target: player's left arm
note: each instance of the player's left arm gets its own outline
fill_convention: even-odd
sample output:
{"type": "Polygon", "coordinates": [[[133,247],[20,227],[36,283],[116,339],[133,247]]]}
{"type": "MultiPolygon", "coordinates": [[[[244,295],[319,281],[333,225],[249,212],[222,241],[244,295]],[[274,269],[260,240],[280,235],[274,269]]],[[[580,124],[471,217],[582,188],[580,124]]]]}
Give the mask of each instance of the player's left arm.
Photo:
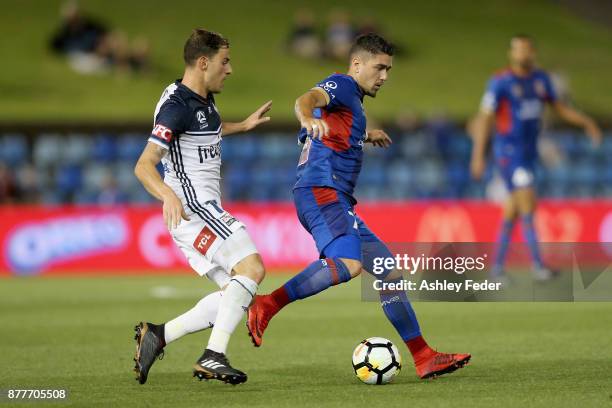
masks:
{"type": "Polygon", "coordinates": [[[594,120],[589,116],[573,108],[564,102],[556,100],[551,103],[555,111],[561,119],[570,124],[583,128],[585,132],[592,140],[595,145],[600,145],[602,138],[602,131],[594,120]]]}
{"type": "Polygon", "coordinates": [[[363,142],[373,144],[374,146],[386,148],[392,144],[392,139],[388,136],[384,130],[378,129],[374,129],[366,131],[366,138],[363,142]]]}
{"type": "Polygon", "coordinates": [[[231,122],[223,122],[222,127],[223,136],[226,136],[232,134],[250,131],[261,124],[267,122],[271,119],[269,116],[263,116],[271,109],[272,101],[268,101],[260,107],[253,113],[247,117],[244,121],[235,123],[231,122]]]}
{"type": "Polygon", "coordinates": [[[366,143],[370,143],[375,146],[387,148],[392,142],[392,139],[388,136],[384,130],[378,129],[379,123],[373,119],[366,113],[366,124],[367,122],[366,131],[366,137],[364,141],[366,143]]]}

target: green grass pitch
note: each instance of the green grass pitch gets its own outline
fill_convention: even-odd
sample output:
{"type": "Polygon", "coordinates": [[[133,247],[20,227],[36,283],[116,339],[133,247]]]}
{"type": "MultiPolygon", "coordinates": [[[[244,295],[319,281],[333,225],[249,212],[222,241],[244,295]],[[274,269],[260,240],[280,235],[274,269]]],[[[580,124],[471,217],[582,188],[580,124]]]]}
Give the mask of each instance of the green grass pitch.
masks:
{"type": "MultiPolygon", "coordinates": [[[[250,374],[248,382],[236,387],[215,382],[200,382],[192,378],[191,366],[206,344],[209,331],[188,336],[167,347],[165,358],[154,365],[146,385],[139,385],[132,374],[134,345],[132,327],[141,319],[159,322],[169,319],[189,308],[204,294],[214,289],[211,283],[194,276],[117,277],[0,279],[0,388],[68,388],[70,400],[56,405],[93,406],[131,406],[282,407],[286,406],[435,407],[441,406],[500,407],[612,406],[612,386],[610,380],[612,303],[415,303],[424,335],[433,346],[444,351],[472,352],[472,364],[453,374],[429,381],[418,381],[408,352],[376,303],[360,302],[359,281],[333,288],[318,296],[290,305],[273,320],[260,350],[253,348],[242,323],[233,337],[229,352],[232,364],[250,374]],[[404,361],[403,370],[392,384],[383,386],[365,386],[352,373],[351,352],[359,341],[369,336],[384,336],[398,344],[404,361]]],[[[283,282],[289,275],[272,275],[262,285],[262,292],[267,292],[283,282]]]]}

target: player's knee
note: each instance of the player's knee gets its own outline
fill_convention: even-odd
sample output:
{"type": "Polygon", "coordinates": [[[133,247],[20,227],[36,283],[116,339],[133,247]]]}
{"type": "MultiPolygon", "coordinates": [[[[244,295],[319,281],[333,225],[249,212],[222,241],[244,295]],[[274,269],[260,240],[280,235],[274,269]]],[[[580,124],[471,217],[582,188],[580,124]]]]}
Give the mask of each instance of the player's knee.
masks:
{"type": "Polygon", "coordinates": [[[265,268],[261,259],[258,254],[253,254],[244,259],[237,264],[233,269],[234,274],[239,275],[245,276],[251,279],[257,283],[261,283],[265,276],[265,268]]]}
{"type": "Polygon", "coordinates": [[[352,279],[360,274],[362,269],[362,265],[361,261],[353,259],[343,258],[340,259],[344,263],[348,270],[351,277],[352,279]]]}

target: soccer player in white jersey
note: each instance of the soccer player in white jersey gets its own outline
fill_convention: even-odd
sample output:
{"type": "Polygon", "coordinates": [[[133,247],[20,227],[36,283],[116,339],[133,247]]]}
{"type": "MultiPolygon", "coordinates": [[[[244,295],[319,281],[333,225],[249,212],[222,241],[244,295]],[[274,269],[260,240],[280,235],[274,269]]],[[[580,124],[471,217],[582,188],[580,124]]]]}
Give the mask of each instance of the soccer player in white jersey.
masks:
{"type": "Polygon", "coordinates": [[[196,28],[184,45],[185,70],[183,78],[166,87],[156,107],[153,131],[144,150],[135,167],[135,174],[149,192],[163,203],[163,217],[173,239],[198,274],[207,276],[219,286],[220,290],[204,297],[190,310],[163,325],[141,322],[136,326],[136,341],[135,370],[139,383],[144,384],[154,360],[162,354],[165,346],[183,336],[212,327],[208,345],[194,366],[194,375],[201,379],[217,379],[227,383],[237,384],[247,381],[247,375],[239,370],[232,368],[226,356],[227,347],[231,335],[242,318],[265,274],[263,263],[243,224],[221,207],[220,186],[220,145],[222,136],[248,131],[271,119],[266,114],[272,106],[269,100],[241,123],[222,122],[212,94],[221,92],[225,80],[231,73],[229,42],[219,34],[196,28]],[[164,170],[164,180],[159,176],[156,166],[161,160],[164,170]]]}

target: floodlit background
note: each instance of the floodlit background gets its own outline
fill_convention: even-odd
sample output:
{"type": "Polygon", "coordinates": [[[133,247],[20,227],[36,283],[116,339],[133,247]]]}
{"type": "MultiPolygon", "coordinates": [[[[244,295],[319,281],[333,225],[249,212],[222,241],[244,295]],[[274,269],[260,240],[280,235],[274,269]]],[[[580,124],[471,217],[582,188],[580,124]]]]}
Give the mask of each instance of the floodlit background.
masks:
{"type": "MultiPolygon", "coordinates": [[[[355,1],[118,1],[3,0],[0,10],[0,346],[0,387],[68,388],[76,406],[180,405],[239,406],[442,406],[452,402],[456,406],[598,406],[609,404],[609,329],[612,325],[609,303],[416,303],[425,337],[439,350],[474,353],[473,365],[448,377],[424,384],[416,381],[409,355],[375,303],[360,302],[360,282],[353,282],[288,308],[272,325],[261,351],[252,349],[242,328],[231,342],[231,362],[249,373],[249,384],[235,388],[190,382],[190,366],[206,340],[199,333],[171,346],[165,360],[156,364],[146,388],[138,387],[131,374],[133,348],[131,327],[141,319],[162,322],[193,306],[213,285],[197,279],[171,240],[161,218],[161,206],[147,194],[132,172],[151,130],[154,108],[164,88],[182,74],[182,46],[195,26],[219,32],[230,39],[233,73],[215,100],[225,121],[240,121],[267,100],[273,99],[272,121],[249,134],[228,136],[223,142],[223,206],[247,225],[270,273],[260,291],[269,292],[317,257],[313,242],[299,224],[291,200],[299,149],[293,107],[295,98],[334,71],[346,72],[346,49],[357,32],[378,31],[399,47],[389,80],[375,99],[367,98],[364,105],[370,119],[390,134],[395,143],[387,150],[367,148],[356,196],[358,214],[386,242],[495,242],[498,232],[505,189],[490,163],[483,181],[476,182],[468,175],[471,140],[465,129],[478,108],[488,78],[505,64],[509,38],[516,33],[530,33],[537,41],[540,65],[550,72],[560,96],[597,119],[606,133],[602,145],[596,150],[581,130],[565,126],[548,112],[540,140],[536,187],[542,202],[535,217],[538,235],[543,242],[591,243],[612,242],[612,8],[609,2],[593,0],[355,1]],[[365,387],[353,378],[348,355],[361,338],[385,336],[400,346],[405,368],[393,386],[365,387]]],[[[514,241],[522,240],[520,228],[516,228],[514,241]]],[[[527,265],[513,265],[519,275],[527,265]]]]}

